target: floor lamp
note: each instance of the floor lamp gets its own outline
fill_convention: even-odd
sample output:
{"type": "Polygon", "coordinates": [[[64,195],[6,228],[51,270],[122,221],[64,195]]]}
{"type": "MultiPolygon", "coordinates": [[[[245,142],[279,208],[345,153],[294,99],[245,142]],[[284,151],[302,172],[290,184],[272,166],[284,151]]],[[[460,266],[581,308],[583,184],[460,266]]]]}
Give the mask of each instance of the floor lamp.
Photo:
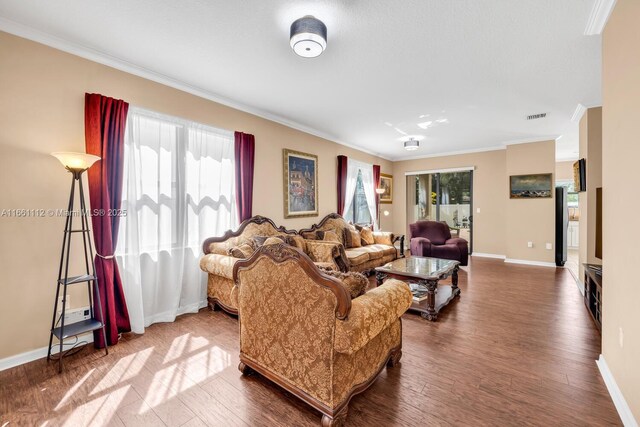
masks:
{"type": "Polygon", "coordinates": [[[384,194],[385,190],[384,188],[376,188],[375,191],[377,195],[377,216],[378,226],[378,230],[381,230],[381,226],[380,207],[380,199],[382,194],[384,194]]]}
{"type": "MultiPolygon", "coordinates": [[[[59,372],[62,372],[62,358],[66,355],[63,351],[64,339],[69,338],[100,329],[104,337],[106,354],[108,354],[105,325],[95,271],[91,234],[85,200],[82,178],[82,173],[92,166],[100,157],[84,153],[64,152],[51,152],[72,175],[72,181],[67,211],[57,284],[57,288],[50,334],[47,360],[51,360],[53,339],[54,335],[59,341],[59,350],[58,354],[59,372]],[[90,317],[81,321],[65,325],[65,316],[68,285],[86,283],[88,293],[90,317]],[[87,273],[77,276],[69,276],[69,266],[71,242],[71,235],[81,233],[84,252],[84,263],[87,273]],[[75,191],[78,186],[80,209],[80,228],[73,229],[75,191]],[[98,309],[99,319],[95,316],[92,295],[92,287],[98,309]],[[62,310],[58,313],[58,302],[62,288],[62,310]]],[[[74,350],[75,346],[68,350],[66,354],[74,350]]]]}

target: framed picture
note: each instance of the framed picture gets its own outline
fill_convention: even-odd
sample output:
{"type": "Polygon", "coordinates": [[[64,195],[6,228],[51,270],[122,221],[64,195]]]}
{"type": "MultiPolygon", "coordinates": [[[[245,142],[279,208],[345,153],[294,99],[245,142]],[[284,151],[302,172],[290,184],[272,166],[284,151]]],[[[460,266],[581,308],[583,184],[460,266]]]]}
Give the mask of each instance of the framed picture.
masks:
{"type": "Polygon", "coordinates": [[[510,199],[516,199],[547,198],[551,198],[553,186],[552,174],[531,174],[529,175],[522,175],[510,176],[510,199]]]}
{"type": "Polygon", "coordinates": [[[318,179],[317,175],[318,167],[318,156],[287,149],[283,149],[284,189],[284,217],[288,218],[318,216],[318,179]]]}
{"type": "Polygon", "coordinates": [[[393,200],[393,176],[391,175],[381,173],[380,180],[380,188],[385,189],[384,193],[380,195],[380,203],[390,204],[393,200]]]}

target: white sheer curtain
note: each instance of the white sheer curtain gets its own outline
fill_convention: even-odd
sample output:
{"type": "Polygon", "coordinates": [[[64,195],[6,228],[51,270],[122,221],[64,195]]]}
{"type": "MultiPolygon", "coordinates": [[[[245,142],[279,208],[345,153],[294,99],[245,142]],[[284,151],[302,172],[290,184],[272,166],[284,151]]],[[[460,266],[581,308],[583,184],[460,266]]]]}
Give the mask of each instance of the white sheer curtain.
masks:
{"type": "Polygon", "coordinates": [[[373,165],[347,158],[347,171],[344,209],[343,216],[347,213],[352,211],[357,206],[353,206],[359,172],[361,173],[363,186],[368,208],[373,224],[377,223],[375,199],[375,193],[373,173],[373,165]]]}
{"type": "Polygon", "coordinates": [[[207,237],[218,235],[238,225],[235,197],[234,160],[234,133],[133,107],[129,109],[125,141],[124,178],[122,207],[128,214],[121,220],[116,255],[120,269],[133,332],[140,333],[151,323],[173,321],[178,314],[193,312],[206,305],[206,275],[199,270],[199,262],[202,241],[207,237]]]}
{"type": "Polygon", "coordinates": [[[361,169],[362,175],[362,179],[365,195],[373,226],[375,227],[377,223],[377,217],[375,197],[375,192],[373,172],[373,165],[368,165],[361,169]]]}

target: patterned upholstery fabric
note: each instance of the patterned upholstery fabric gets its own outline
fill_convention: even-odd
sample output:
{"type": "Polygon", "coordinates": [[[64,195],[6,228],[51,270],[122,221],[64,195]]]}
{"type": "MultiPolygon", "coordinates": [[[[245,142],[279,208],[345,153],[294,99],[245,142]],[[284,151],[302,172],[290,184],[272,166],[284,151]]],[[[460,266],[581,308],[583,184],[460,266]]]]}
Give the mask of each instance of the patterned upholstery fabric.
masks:
{"type": "MultiPolygon", "coordinates": [[[[341,271],[345,271],[368,272],[374,268],[385,264],[397,258],[397,252],[393,244],[393,234],[389,232],[380,232],[382,231],[371,232],[374,244],[353,248],[349,248],[349,244],[346,233],[357,232],[358,228],[363,231],[366,227],[355,226],[350,224],[341,217],[331,214],[321,220],[319,224],[306,230],[302,230],[298,233],[306,239],[317,240],[316,233],[319,230],[335,230],[343,246],[342,252],[345,260],[346,267],[340,267],[341,271]]],[[[358,243],[362,242],[361,234],[358,234],[358,243]]]]}
{"type": "Polygon", "coordinates": [[[333,378],[333,396],[334,404],[338,405],[348,398],[351,390],[355,384],[362,384],[366,382],[382,369],[383,365],[387,359],[391,349],[401,348],[402,336],[401,319],[396,319],[393,323],[356,352],[352,354],[338,353],[334,353],[333,378]]]}
{"type": "Polygon", "coordinates": [[[233,279],[233,268],[235,264],[239,259],[228,255],[209,254],[203,256],[200,261],[200,269],[211,274],[221,276],[228,279],[233,279]]]}
{"type": "Polygon", "coordinates": [[[408,285],[401,281],[390,279],[382,285],[367,292],[363,295],[353,300],[351,310],[348,319],[337,322],[334,348],[336,352],[351,354],[357,351],[382,331],[387,328],[411,306],[412,300],[412,295],[408,285]]]}
{"type": "Polygon", "coordinates": [[[209,252],[224,255],[228,254],[229,249],[244,243],[252,244],[253,237],[258,236],[270,236],[283,234],[267,222],[261,224],[253,223],[249,223],[245,228],[240,236],[232,237],[223,242],[214,242],[209,245],[209,252]]]}
{"type": "Polygon", "coordinates": [[[208,280],[207,293],[209,298],[217,301],[229,310],[237,310],[238,305],[237,296],[237,289],[233,280],[218,275],[208,274],[208,280]]]}
{"type": "Polygon", "coordinates": [[[360,231],[361,238],[363,242],[363,245],[371,245],[375,243],[375,242],[372,231],[369,227],[362,227],[360,231]]]}
{"type": "Polygon", "coordinates": [[[240,313],[240,350],[242,360],[267,372],[278,384],[303,392],[314,400],[331,408],[337,408],[348,400],[355,387],[370,382],[380,371],[392,353],[401,351],[401,323],[399,318],[411,303],[411,294],[406,284],[390,279],[371,295],[365,294],[351,301],[351,309],[344,321],[337,317],[338,298],[327,283],[336,284],[335,279],[325,278],[316,271],[307,256],[297,255],[298,259],[283,257],[277,260],[265,252],[272,250],[293,251],[283,245],[260,249],[256,259],[242,262],[237,269],[235,278],[238,288],[238,305],[240,313]]]}
{"type": "Polygon", "coordinates": [[[377,244],[381,244],[391,246],[393,246],[393,233],[387,232],[377,231],[372,233],[373,234],[374,242],[377,244]]]}
{"type": "Polygon", "coordinates": [[[352,299],[360,296],[364,294],[369,284],[368,279],[360,273],[356,272],[347,272],[345,273],[337,271],[333,269],[326,270],[323,266],[318,265],[318,263],[314,263],[320,268],[325,271],[322,272],[340,280],[342,283],[348,290],[352,299]]]}
{"type": "Polygon", "coordinates": [[[248,258],[253,254],[254,250],[253,246],[246,243],[241,245],[240,245],[230,249],[228,255],[229,255],[236,258],[248,258]]]}
{"type": "Polygon", "coordinates": [[[383,257],[379,259],[367,261],[361,264],[355,265],[350,265],[350,271],[365,272],[369,271],[376,267],[381,266],[396,259],[396,255],[394,254],[392,255],[383,255],[383,257]]]}

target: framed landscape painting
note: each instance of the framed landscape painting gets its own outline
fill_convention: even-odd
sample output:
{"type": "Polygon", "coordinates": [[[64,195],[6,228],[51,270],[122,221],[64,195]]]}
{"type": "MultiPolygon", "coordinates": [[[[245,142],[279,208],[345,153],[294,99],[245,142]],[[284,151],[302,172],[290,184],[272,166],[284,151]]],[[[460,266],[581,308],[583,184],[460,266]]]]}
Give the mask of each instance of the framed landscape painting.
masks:
{"type": "Polygon", "coordinates": [[[318,189],[317,176],[318,158],[316,155],[304,153],[287,149],[283,149],[283,156],[284,180],[284,217],[287,218],[318,216],[318,189]]]}
{"type": "Polygon", "coordinates": [[[386,190],[380,196],[380,203],[387,204],[392,203],[393,199],[393,179],[392,175],[384,174],[381,173],[380,178],[380,188],[386,190]]]}
{"type": "Polygon", "coordinates": [[[532,174],[528,175],[522,175],[510,176],[510,199],[516,199],[547,198],[552,198],[552,191],[553,187],[552,174],[532,174]]]}

